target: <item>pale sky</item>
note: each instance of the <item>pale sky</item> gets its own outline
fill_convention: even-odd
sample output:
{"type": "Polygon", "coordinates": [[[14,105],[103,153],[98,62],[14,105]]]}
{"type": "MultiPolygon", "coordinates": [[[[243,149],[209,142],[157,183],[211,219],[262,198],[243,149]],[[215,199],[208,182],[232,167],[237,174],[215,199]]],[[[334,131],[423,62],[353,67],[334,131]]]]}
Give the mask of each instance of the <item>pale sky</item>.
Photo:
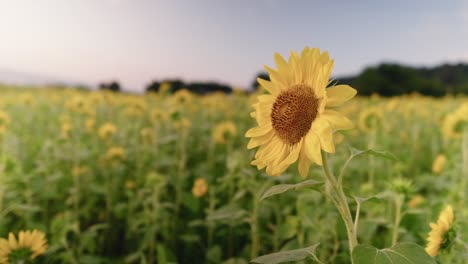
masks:
{"type": "Polygon", "coordinates": [[[54,77],[63,80],[73,80],[95,85],[99,82],[114,79],[119,80],[125,89],[141,91],[150,80],[179,77],[187,81],[214,80],[237,86],[248,86],[263,64],[273,65],[273,53],[278,52],[287,55],[290,50],[300,50],[306,45],[327,50],[335,61],[334,76],[358,73],[366,66],[388,61],[431,66],[444,62],[468,61],[468,1],[409,1],[405,0],[387,1],[323,1],[239,0],[235,1],[203,0],[0,0],[0,68],[54,77]]]}

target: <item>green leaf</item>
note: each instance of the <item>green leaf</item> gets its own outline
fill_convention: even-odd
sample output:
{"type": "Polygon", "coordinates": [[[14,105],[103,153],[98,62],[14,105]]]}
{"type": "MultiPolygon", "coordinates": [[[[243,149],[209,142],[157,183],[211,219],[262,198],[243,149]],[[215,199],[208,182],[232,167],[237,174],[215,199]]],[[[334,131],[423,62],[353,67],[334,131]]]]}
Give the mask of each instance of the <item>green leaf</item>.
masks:
{"type": "Polygon", "coordinates": [[[283,193],[292,190],[298,190],[310,187],[314,187],[312,188],[315,189],[320,186],[324,184],[321,182],[313,180],[308,180],[295,184],[281,184],[273,186],[266,191],[260,199],[260,201],[261,201],[269,197],[283,193]]]}
{"type": "Polygon", "coordinates": [[[367,245],[360,245],[356,246],[353,250],[353,262],[360,264],[436,264],[435,260],[427,254],[425,250],[420,246],[416,244],[412,243],[400,243],[390,248],[380,249],[367,245]]]}
{"type": "Polygon", "coordinates": [[[213,212],[209,213],[206,218],[207,221],[223,221],[225,222],[241,224],[242,220],[243,219],[248,215],[247,211],[238,207],[239,206],[231,206],[227,205],[229,206],[222,207],[213,212]]]}
{"type": "Polygon", "coordinates": [[[398,159],[391,153],[387,151],[379,151],[371,149],[364,150],[360,150],[350,146],[349,147],[351,154],[351,158],[357,157],[358,156],[364,154],[372,155],[388,159],[397,161],[398,159]]]}
{"type": "Polygon", "coordinates": [[[279,252],[266,255],[256,258],[250,262],[257,263],[274,264],[288,262],[304,260],[308,257],[313,257],[314,259],[318,259],[315,255],[315,251],[319,244],[317,243],[312,246],[305,248],[279,252]]]}

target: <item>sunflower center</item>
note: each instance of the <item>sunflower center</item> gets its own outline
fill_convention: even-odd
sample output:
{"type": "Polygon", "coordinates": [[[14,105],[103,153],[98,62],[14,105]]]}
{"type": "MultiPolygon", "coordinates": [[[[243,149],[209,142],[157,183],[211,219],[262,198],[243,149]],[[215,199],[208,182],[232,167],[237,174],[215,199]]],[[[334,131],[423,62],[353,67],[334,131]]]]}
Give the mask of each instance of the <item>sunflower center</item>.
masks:
{"type": "Polygon", "coordinates": [[[310,129],[313,122],[316,118],[318,113],[319,101],[316,97],[312,88],[304,84],[298,84],[300,85],[295,85],[282,92],[277,98],[273,105],[271,116],[272,125],[280,138],[287,144],[296,144],[305,136],[310,129]]]}

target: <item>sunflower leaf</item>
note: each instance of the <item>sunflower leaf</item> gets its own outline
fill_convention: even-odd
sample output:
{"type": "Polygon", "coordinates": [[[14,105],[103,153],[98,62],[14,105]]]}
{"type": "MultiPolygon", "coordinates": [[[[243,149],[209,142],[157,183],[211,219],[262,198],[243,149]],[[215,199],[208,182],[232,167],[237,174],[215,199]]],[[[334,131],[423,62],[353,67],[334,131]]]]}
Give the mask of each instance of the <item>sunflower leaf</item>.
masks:
{"type": "Polygon", "coordinates": [[[323,185],[323,182],[321,182],[313,180],[308,180],[295,184],[281,184],[273,186],[266,191],[259,200],[261,201],[269,197],[283,193],[292,190],[298,190],[306,188],[309,188],[316,189],[322,185],[323,185]]]}
{"type": "Polygon", "coordinates": [[[365,154],[376,156],[392,160],[397,161],[398,159],[395,155],[388,151],[379,151],[371,149],[361,150],[357,149],[353,147],[349,146],[349,147],[351,154],[351,159],[360,155],[365,154]]]}
{"type": "Polygon", "coordinates": [[[264,264],[262,263],[274,264],[288,262],[304,260],[308,257],[313,257],[314,259],[318,259],[315,255],[315,251],[319,244],[318,243],[306,248],[298,249],[287,251],[283,251],[262,256],[261,256],[252,260],[251,259],[251,263],[257,263],[264,264]]]}
{"type": "Polygon", "coordinates": [[[367,245],[360,245],[356,246],[353,250],[352,258],[354,263],[365,264],[436,264],[435,260],[427,254],[425,250],[420,246],[416,244],[412,243],[400,243],[390,248],[378,249],[374,247],[367,245]]]}

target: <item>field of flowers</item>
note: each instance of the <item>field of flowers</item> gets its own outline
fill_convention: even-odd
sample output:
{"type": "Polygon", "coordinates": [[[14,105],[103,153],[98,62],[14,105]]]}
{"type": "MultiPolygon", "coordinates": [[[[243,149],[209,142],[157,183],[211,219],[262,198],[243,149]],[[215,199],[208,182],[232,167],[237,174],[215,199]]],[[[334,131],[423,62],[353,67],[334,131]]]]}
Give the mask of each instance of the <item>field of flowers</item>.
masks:
{"type": "MultiPolygon", "coordinates": [[[[335,207],[321,192],[331,186],[325,185],[321,166],[311,165],[307,178],[300,177],[295,163],[279,177],[271,177],[251,164],[256,151],[247,147],[246,131],[256,125],[250,114],[259,94],[245,94],[237,90],[232,95],[216,94],[197,96],[183,89],[171,95],[162,89],[159,93],[136,95],[119,93],[82,91],[73,89],[32,89],[4,86],[0,91],[0,238],[0,261],[19,259],[37,252],[36,263],[246,263],[259,256],[281,251],[308,248],[293,255],[304,263],[348,263],[350,259],[345,225],[335,207]],[[40,238],[28,239],[23,230],[38,230],[46,235],[40,238]]],[[[441,263],[468,264],[467,245],[468,233],[466,197],[468,193],[468,138],[463,139],[462,114],[455,115],[467,101],[467,97],[446,97],[437,99],[415,95],[382,99],[377,96],[355,98],[337,110],[352,120],[356,128],[334,134],[336,153],[328,157],[335,174],[347,163],[343,186],[355,220],[358,243],[372,245],[377,248],[388,248],[399,242],[413,242],[425,248],[431,222],[436,222],[441,211],[451,204],[455,216],[454,227],[436,260],[441,263]],[[348,163],[350,152],[354,158],[348,163]]],[[[276,255],[270,263],[278,263],[282,256],[276,255]]]]}

